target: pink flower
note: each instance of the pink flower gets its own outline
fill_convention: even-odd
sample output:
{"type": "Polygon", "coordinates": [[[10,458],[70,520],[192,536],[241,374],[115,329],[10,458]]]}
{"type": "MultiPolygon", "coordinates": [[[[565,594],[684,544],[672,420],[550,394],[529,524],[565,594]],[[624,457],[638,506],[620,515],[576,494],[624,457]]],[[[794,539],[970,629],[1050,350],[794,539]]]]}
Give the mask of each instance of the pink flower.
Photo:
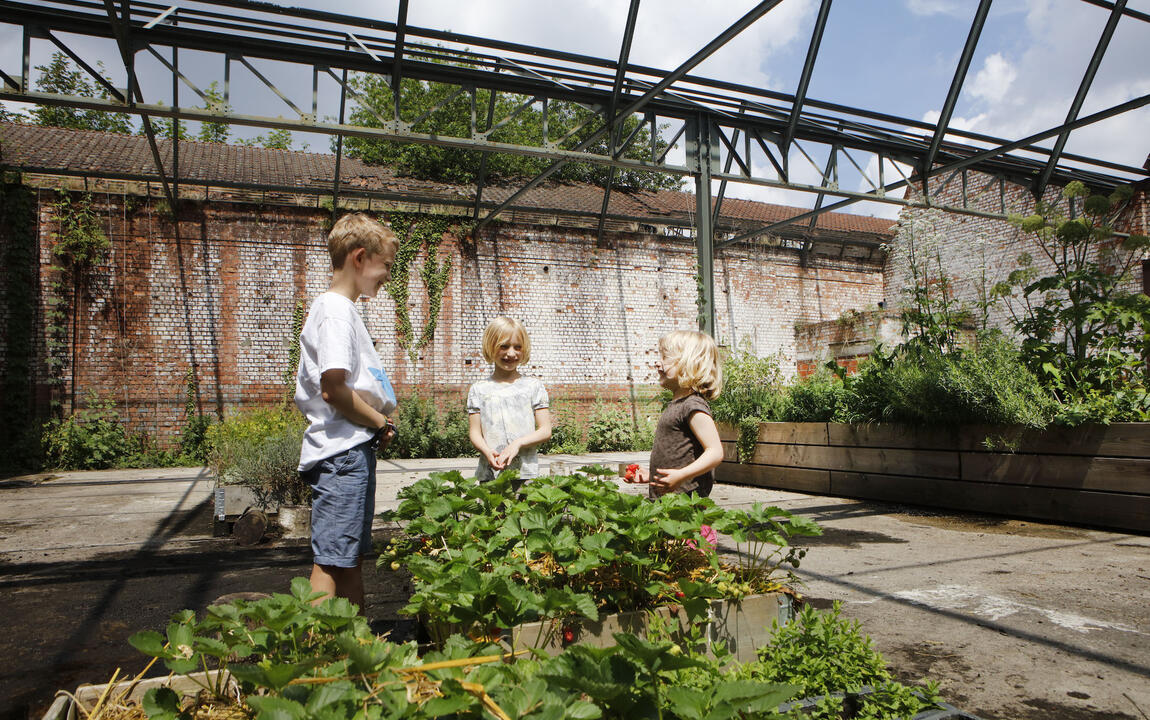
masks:
{"type": "Polygon", "coordinates": [[[713,548],[717,546],[718,537],[716,531],[710,526],[706,524],[702,524],[700,530],[701,538],[709,545],[713,548]]]}
{"type": "Polygon", "coordinates": [[[717,534],[711,526],[704,524],[700,528],[700,535],[703,545],[702,549],[694,541],[689,539],[685,541],[685,544],[692,549],[698,550],[702,554],[706,554],[717,546],[717,534]]]}

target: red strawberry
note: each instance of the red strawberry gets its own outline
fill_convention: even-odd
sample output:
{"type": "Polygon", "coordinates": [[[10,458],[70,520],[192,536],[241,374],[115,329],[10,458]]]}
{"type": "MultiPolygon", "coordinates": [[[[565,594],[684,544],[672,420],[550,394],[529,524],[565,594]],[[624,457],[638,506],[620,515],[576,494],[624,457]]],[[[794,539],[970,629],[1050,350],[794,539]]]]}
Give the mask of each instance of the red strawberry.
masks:
{"type": "Polygon", "coordinates": [[[568,644],[573,643],[575,638],[575,634],[573,629],[569,627],[564,627],[562,631],[562,635],[564,644],[568,644]]]}
{"type": "Polygon", "coordinates": [[[679,599],[681,599],[685,597],[685,596],[684,592],[680,591],[676,591],[675,593],[675,597],[679,599]]]}

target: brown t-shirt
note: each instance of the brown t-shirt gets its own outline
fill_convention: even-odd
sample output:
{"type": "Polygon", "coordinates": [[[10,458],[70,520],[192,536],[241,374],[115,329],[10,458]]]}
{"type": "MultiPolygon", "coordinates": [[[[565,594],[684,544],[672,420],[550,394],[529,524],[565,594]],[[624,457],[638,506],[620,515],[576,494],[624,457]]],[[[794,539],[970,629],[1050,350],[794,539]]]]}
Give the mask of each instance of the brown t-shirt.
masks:
{"type": "MultiPolygon", "coordinates": [[[[693,393],[684,397],[671,401],[661,415],[656,428],[650,459],[649,470],[653,478],[658,468],[677,469],[686,467],[702,455],[704,449],[702,444],[693,434],[689,424],[691,416],[697,411],[711,415],[709,404],[700,394],[693,393]]],[[[704,497],[709,495],[714,483],[713,472],[708,472],[682,484],[678,489],[679,492],[694,492],[704,497]]]]}

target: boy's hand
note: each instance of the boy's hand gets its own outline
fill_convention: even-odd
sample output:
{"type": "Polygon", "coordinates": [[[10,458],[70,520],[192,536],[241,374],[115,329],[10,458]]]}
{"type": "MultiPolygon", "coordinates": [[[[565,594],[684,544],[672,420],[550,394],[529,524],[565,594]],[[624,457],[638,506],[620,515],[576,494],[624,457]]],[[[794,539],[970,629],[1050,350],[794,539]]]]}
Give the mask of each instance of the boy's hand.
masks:
{"type": "Polygon", "coordinates": [[[666,469],[660,468],[655,470],[654,476],[650,479],[650,483],[656,495],[661,495],[672,492],[689,479],[691,477],[684,473],[679,469],[666,469]]]}

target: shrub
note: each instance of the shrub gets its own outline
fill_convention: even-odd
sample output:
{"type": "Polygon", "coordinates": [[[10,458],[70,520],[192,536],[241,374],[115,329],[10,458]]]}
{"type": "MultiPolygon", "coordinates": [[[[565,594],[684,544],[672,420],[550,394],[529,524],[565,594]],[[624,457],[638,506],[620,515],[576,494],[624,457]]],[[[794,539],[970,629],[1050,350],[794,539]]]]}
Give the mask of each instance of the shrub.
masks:
{"type": "Polygon", "coordinates": [[[840,405],[844,402],[845,390],[843,382],[833,373],[824,367],[813,374],[797,382],[789,388],[782,410],[782,420],[790,422],[828,422],[836,420],[841,410],[840,405]]]}
{"type": "Polygon", "coordinates": [[[1036,377],[1025,367],[1016,349],[997,332],[981,335],[978,345],[974,350],[958,350],[944,354],[914,345],[905,346],[888,355],[878,350],[863,365],[857,375],[848,378],[841,399],[840,419],[851,422],[887,421],[934,425],[984,424],[1012,424],[1041,428],[1049,423],[1055,411],[1055,402],[1036,377]]]}
{"type": "Polygon", "coordinates": [[[245,485],[253,490],[261,506],[266,507],[273,504],[304,504],[310,499],[310,488],[299,476],[297,471],[303,432],[306,427],[306,420],[293,406],[281,405],[275,407],[248,410],[207,428],[206,433],[208,464],[222,485],[245,485]]]}
{"type": "Polygon", "coordinates": [[[774,355],[760,358],[752,354],[749,345],[745,345],[726,359],[723,365],[724,386],[721,395],[710,402],[713,416],[716,421],[738,426],[743,419],[751,417],[764,421],[778,420],[781,416],[785,396],[779,355],[774,355]]]}
{"type": "Polygon", "coordinates": [[[179,441],[181,459],[198,464],[206,463],[208,459],[209,446],[207,440],[207,430],[214,422],[214,418],[208,415],[190,415],[186,419],[179,441]]]}
{"type": "Polygon", "coordinates": [[[474,448],[470,445],[468,419],[463,410],[457,407],[443,412],[435,400],[414,395],[399,402],[396,422],[398,435],[383,452],[383,457],[396,458],[460,457],[475,454],[474,448]]]}
{"type": "Polygon", "coordinates": [[[111,401],[103,401],[93,392],[88,398],[87,407],[75,411],[67,418],[48,421],[43,431],[42,440],[48,466],[64,469],[102,469],[116,466],[139,450],[139,442],[129,436],[118,413],[114,410],[111,401]]]}
{"type": "Polygon", "coordinates": [[[591,452],[625,451],[633,449],[636,437],[634,421],[630,413],[619,404],[610,405],[598,402],[593,409],[587,432],[587,450],[591,452]]]}
{"type": "MultiPolygon", "coordinates": [[[[865,686],[873,687],[873,692],[861,695],[858,708],[848,717],[881,720],[889,718],[907,718],[936,705],[938,700],[937,686],[928,682],[921,695],[893,680],[882,656],[873,646],[871,639],[861,632],[857,620],[849,621],[840,617],[840,605],[837,601],[830,612],[820,613],[808,606],[803,608],[792,623],[776,628],[769,643],[758,650],[759,661],[736,670],[737,674],[752,680],[792,684],[799,687],[798,697],[824,696],[834,693],[857,693],[865,686]]],[[[808,710],[812,720],[836,720],[843,716],[844,698],[826,698],[808,710]]]]}

